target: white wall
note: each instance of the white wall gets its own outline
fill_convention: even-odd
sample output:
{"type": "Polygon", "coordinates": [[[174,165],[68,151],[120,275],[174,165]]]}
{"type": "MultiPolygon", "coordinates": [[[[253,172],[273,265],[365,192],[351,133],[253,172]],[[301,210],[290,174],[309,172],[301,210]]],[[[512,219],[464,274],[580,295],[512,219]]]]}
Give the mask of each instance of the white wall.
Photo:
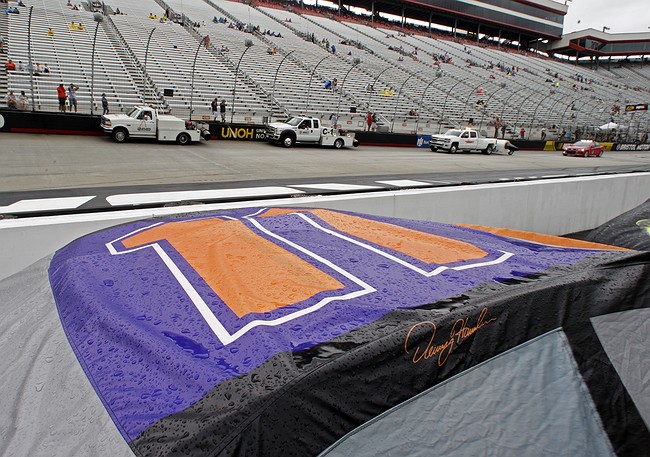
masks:
{"type": "Polygon", "coordinates": [[[211,204],[169,208],[129,210],[101,213],[0,220],[0,279],[9,276],[81,236],[101,229],[135,220],[174,214],[233,208],[278,206],[319,207],[346,210],[385,216],[453,223],[468,223],[517,229],[557,235],[591,229],[642,203],[650,197],[650,173],[637,173],[508,183],[383,192],[337,196],[319,196],[221,204],[211,204]]]}

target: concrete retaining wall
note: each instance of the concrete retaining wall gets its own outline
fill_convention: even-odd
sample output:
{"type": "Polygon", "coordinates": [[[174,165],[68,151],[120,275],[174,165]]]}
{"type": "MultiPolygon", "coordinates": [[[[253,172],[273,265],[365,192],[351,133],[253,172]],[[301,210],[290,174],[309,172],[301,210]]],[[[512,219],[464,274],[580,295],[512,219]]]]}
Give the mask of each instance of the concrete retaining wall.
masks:
{"type": "Polygon", "coordinates": [[[338,196],[323,196],[230,203],[154,209],[129,210],[101,213],[0,220],[0,247],[3,261],[0,265],[0,279],[9,276],[79,237],[91,232],[130,221],[172,214],[232,208],[271,206],[320,207],[361,212],[379,215],[454,223],[469,223],[518,229],[558,235],[591,229],[649,199],[650,173],[637,173],[564,179],[384,192],[338,196]]]}

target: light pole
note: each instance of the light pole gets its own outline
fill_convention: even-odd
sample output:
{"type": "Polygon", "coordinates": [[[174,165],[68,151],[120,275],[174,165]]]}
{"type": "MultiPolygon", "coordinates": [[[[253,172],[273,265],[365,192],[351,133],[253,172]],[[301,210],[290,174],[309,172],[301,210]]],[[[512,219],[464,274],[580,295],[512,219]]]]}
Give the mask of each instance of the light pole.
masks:
{"type": "Polygon", "coordinates": [[[337,106],[336,116],[337,122],[338,120],[341,100],[342,98],[342,92],[343,92],[342,88],[347,78],[350,73],[355,67],[361,63],[361,60],[358,58],[354,58],[353,63],[353,64],[347,72],[344,77],[340,87],[338,88],[339,92],[339,98],[337,106]]]}
{"type": "Polygon", "coordinates": [[[146,104],[146,100],[148,87],[149,80],[148,82],[148,76],[146,72],[147,70],[147,66],[148,54],[149,48],[153,33],[155,32],[156,28],[154,27],[150,32],[148,38],[146,47],[145,51],[144,66],[143,70],[144,74],[145,82],[145,102],[146,104]]]}
{"type": "Polygon", "coordinates": [[[32,111],[35,111],[34,86],[33,75],[33,68],[31,48],[31,22],[32,18],[33,6],[30,6],[29,10],[28,27],[28,63],[30,74],[30,82],[32,105],[32,111]]]}
{"type": "Polygon", "coordinates": [[[465,82],[463,80],[459,80],[451,87],[446,96],[444,101],[440,119],[438,133],[440,133],[441,129],[442,123],[444,120],[445,109],[446,107],[447,101],[452,91],[460,84],[465,82]]]}
{"type": "Polygon", "coordinates": [[[429,87],[443,75],[442,71],[438,70],[435,75],[436,77],[430,81],[426,87],[424,89],[421,95],[420,101],[418,107],[416,123],[415,129],[415,133],[417,136],[418,131],[419,123],[424,96],[429,87]]]}
{"type": "Polygon", "coordinates": [[[103,13],[98,12],[93,13],[93,19],[96,23],[93,40],[91,55],[91,86],[90,90],[91,102],[91,115],[95,114],[94,113],[94,79],[95,57],[95,52],[96,42],[98,31],[99,25],[104,19],[103,13]]]}
{"type": "Polygon", "coordinates": [[[197,47],[194,58],[192,67],[191,82],[190,104],[189,111],[190,109],[189,116],[189,120],[192,121],[193,107],[194,83],[195,75],[195,71],[196,63],[199,51],[209,40],[209,38],[206,34],[206,36],[202,38],[197,47]]]}
{"type": "Polygon", "coordinates": [[[272,119],[272,115],[274,99],[274,95],[276,82],[279,70],[282,64],[295,50],[292,50],[283,57],[280,62],[276,70],[274,77],[271,96],[271,101],[269,115],[269,121],[273,120],[272,119]]]}
{"type": "Polygon", "coordinates": [[[235,111],[235,102],[236,88],[237,78],[239,70],[240,65],[243,58],[246,53],[253,45],[252,40],[248,39],[244,43],[246,48],[241,55],[238,62],[235,73],[235,78],[233,88],[233,96],[231,108],[231,117],[230,122],[232,125],[235,111]]]}
{"type": "Polygon", "coordinates": [[[310,95],[311,83],[316,70],[318,67],[322,62],[330,57],[330,55],[326,55],[328,56],[323,57],[316,65],[312,71],[309,82],[308,86],[307,103],[305,110],[306,115],[309,108],[310,99],[310,95]]]}
{"type": "Polygon", "coordinates": [[[486,101],[482,112],[478,130],[480,133],[482,125],[482,124],[487,107],[489,103],[489,102],[494,95],[501,90],[507,87],[506,83],[502,81],[499,88],[490,95],[486,101]]]}
{"type": "Polygon", "coordinates": [[[396,100],[395,107],[391,124],[391,133],[393,132],[395,120],[397,112],[397,109],[399,105],[399,101],[401,94],[402,90],[405,85],[415,74],[410,74],[402,84],[398,92],[398,96],[396,100]]]}
{"type": "MultiPolygon", "coordinates": [[[[541,101],[536,107],[532,117],[531,122],[529,128],[529,139],[530,137],[530,132],[532,132],[533,127],[537,111],[542,104],[541,101]]],[[[549,115],[552,111],[552,108],[557,104],[559,100],[557,101],[556,101],[551,105],[549,111],[549,115]]]]}
{"type": "Polygon", "coordinates": [[[469,93],[466,100],[461,117],[462,121],[465,117],[465,115],[469,101],[473,93],[480,89],[484,84],[485,83],[480,83],[480,84],[473,88],[472,89],[469,93]]]}
{"type": "Polygon", "coordinates": [[[529,95],[529,96],[525,98],[519,106],[515,117],[515,121],[513,127],[516,129],[518,122],[521,109],[525,103],[527,101],[534,96],[539,94],[535,92],[534,92],[529,95]]]}
{"type": "Polygon", "coordinates": [[[378,74],[374,80],[371,86],[371,90],[367,92],[369,92],[368,97],[367,108],[368,106],[368,111],[370,111],[370,102],[373,91],[374,93],[374,88],[376,83],[381,75],[391,67],[389,66],[388,66],[378,74]]]}

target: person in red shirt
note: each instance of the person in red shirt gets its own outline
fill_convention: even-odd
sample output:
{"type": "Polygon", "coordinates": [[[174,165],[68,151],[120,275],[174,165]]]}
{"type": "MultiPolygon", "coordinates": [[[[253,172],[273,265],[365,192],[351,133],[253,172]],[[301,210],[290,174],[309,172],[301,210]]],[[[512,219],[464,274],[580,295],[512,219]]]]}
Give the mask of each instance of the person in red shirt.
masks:
{"type": "Polygon", "coordinates": [[[16,66],[14,62],[10,59],[9,58],[5,65],[7,71],[14,71],[16,70],[16,66]]]}
{"type": "Polygon", "coordinates": [[[369,111],[368,111],[366,119],[367,127],[368,131],[370,131],[372,126],[373,118],[372,113],[369,111]]]}
{"type": "Polygon", "coordinates": [[[57,93],[59,104],[59,111],[64,112],[66,112],[66,101],[67,97],[65,88],[63,84],[61,83],[57,88],[57,93]]]}

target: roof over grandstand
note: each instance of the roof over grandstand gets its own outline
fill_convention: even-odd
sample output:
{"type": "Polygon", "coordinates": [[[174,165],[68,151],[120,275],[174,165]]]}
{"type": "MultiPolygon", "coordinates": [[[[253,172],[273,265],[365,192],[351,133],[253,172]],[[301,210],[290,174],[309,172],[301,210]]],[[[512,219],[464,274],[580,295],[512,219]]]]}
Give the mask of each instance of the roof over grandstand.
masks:
{"type": "Polygon", "coordinates": [[[629,33],[611,34],[591,28],[567,34],[558,39],[549,43],[542,49],[547,52],[572,56],[621,56],[644,55],[650,54],[650,33],[629,33]]]}
{"type": "Polygon", "coordinates": [[[344,4],[365,9],[376,13],[380,12],[407,17],[427,22],[431,20],[435,24],[451,27],[507,39],[526,42],[539,38],[558,38],[562,35],[564,17],[569,9],[565,4],[550,0],[501,0],[489,2],[477,0],[349,0],[344,4]]]}

